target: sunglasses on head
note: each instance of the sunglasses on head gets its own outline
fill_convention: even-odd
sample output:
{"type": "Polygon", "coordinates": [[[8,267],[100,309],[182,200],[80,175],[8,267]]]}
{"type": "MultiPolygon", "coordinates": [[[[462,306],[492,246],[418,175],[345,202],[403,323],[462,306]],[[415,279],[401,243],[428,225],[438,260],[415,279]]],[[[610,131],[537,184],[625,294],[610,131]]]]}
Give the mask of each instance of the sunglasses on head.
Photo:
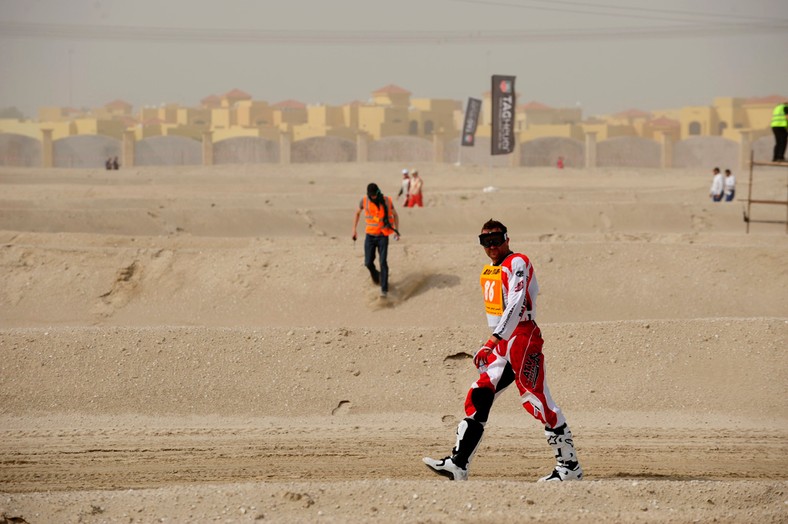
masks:
{"type": "Polygon", "coordinates": [[[496,247],[500,246],[505,243],[508,238],[505,232],[492,232],[490,233],[483,233],[479,235],[479,239],[480,245],[487,248],[492,247],[496,247]]]}

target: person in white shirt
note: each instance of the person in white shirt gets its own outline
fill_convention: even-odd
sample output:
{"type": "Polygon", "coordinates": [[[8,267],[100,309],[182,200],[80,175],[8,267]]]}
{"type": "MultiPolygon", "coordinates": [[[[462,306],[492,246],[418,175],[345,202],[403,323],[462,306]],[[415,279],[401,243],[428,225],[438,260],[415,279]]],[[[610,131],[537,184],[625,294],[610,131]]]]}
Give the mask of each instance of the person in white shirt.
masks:
{"type": "Polygon", "coordinates": [[[724,188],[724,199],[726,202],[733,201],[735,194],[735,183],[736,185],[735,177],[732,173],[730,169],[725,169],[724,188]]]}
{"type": "Polygon", "coordinates": [[[408,207],[409,194],[410,188],[410,178],[408,169],[403,169],[402,172],[403,177],[401,183],[401,187],[398,194],[398,198],[402,203],[404,207],[408,207]]]}
{"type": "Polygon", "coordinates": [[[713,202],[717,202],[721,201],[723,197],[724,185],[724,178],[718,167],[715,167],[713,171],[713,176],[712,183],[710,189],[710,196],[713,202]]]}

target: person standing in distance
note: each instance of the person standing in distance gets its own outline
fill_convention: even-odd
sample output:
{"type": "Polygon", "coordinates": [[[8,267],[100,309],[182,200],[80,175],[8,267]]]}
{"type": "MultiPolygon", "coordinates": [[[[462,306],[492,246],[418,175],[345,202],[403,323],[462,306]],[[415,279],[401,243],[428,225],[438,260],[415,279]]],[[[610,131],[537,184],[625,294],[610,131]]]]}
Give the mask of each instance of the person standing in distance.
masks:
{"type": "Polygon", "coordinates": [[[735,187],[736,183],[735,178],[730,169],[725,169],[724,188],[724,200],[727,202],[733,201],[735,197],[735,187]]]}
{"type": "Polygon", "coordinates": [[[772,162],[786,162],[785,153],[788,142],[788,101],[776,106],[773,110],[771,126],[775,139],[775,143],[772,162]]]}
{"type": "Polygon", "coordinates": [[[409,171],[407,169],[403,169],[402,172],[403,177],[401,183],[401,187],[398,194],[398,199],[402,199],[403,206],[408,207],[410,183],[409,171]]]}
{"type": "Polygon", "coordinates": [[[709,194],[713,202],[717,202],[721,201],[723,197],[724,185],[724,178],[718,167],[713,168],[713,177],[709,192],[709,194]]]}
{"type": "Polygon", "coordinates": [[[573,443],[573,437],[562,412],[552,399],[545,377],[545,359],[542,352],[543,340],[540,330],[535,321],[536,299],[539,289],[533,266],[526,255],[511,251],[506,227],[498,221],[490,219],[483,226],[478,239],[491,263],[483,268],[480,279],[488,323],[493,332],[486,343],[477,351],[473,361],[481,375],[471,386],[465,400],[465,418],[460,422],[456,431],[456,442],[449,456],[438,460],[426,457],[422,460],[432,471],[453,480],[467,480],[469,465],[480,443],[491,408],[498,395],[512,384],[516,384],[523,407],[544,425],[545,435],[556,459],[554,470],[539,480],[544,481],[580,480],[583,475],[573,443]]]}
{"type": "Polygon", "coordinates": [[[417,170],[413,169],[411,173],[410,189],[407,207],[423,207],[423,182],[417,170]]]}
{"type": "Polygon", "coordinates": [[[389,236],[394,235],[395,240],[399,240],[398,223],[398,216],[391,198],[383,195],[376,183],[370,183],[367,187],[367,195],[361,199],[359,206],[355,214],[352,233],[352,238],[355,243],[357,236],[357,227],[361,213],[365,212],[366,232],[364,245],[365,253],[365,265],[369,271],[373,282],[381,288],[380,296],[385,298],[388,293],[388,278],[389,270],[387,260],[387,255],[389,243],[389,236]],[[376,251],[379,256],[380,271],[375,267],[376,251]]]}

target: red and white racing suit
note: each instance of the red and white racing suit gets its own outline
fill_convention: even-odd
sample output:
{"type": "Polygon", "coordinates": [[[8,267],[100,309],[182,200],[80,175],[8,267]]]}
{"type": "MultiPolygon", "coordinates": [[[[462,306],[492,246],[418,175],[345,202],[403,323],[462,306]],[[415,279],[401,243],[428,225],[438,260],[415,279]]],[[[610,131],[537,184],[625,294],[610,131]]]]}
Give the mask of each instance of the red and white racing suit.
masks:
{"type": "Polygon", "coordinates": [[[483,424],[487,421],[494,399],[513,382],[517,385],[523,407],[534,417],[551,429],[565,424],[564,416],[551,397],[545,378],[545,360],[542,352],[543,342],[540,330],[535,321],[535,301],[539,289],[532,265],[526,254],[510,253],[499,266],[486,265],[480,277],[489,327],[501,340],[487,357],[485,366],[480,367],[480,377],[473,384],[466,397],[465,406],[466,416],[483,424]]]}

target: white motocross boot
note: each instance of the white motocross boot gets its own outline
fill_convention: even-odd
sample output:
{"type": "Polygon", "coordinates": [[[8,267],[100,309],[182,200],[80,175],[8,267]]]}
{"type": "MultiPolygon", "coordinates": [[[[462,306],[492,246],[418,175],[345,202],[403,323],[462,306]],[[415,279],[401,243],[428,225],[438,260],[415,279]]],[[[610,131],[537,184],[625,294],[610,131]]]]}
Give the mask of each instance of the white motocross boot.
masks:
{"type": "Polygon", "coordinates": [[[483,424],[474,420],[469,418],[464,418],[459,424],[457,430],[457,440],[455,446],[452,450],[452,455],[438,460],[427,457],[423,457],[423,461],[433,472],[453,480],[459,481],[468,479],[468,470],[469,464],[481,440],[484,430],[483,424]]]}
{"type": "Polygon", "coordinates": [[[553,471],[549,474],[539,479],[540,482],[553,481],[561,481],[578,480],[582,479],[583,473],[582,469],[579,464],[573,444],[573,439],[572,434],[567,425],[565,424],[556,428],[545,428],[545,434],[549,444],[553,449],[556,460],[556,465],[553,471]]]}

